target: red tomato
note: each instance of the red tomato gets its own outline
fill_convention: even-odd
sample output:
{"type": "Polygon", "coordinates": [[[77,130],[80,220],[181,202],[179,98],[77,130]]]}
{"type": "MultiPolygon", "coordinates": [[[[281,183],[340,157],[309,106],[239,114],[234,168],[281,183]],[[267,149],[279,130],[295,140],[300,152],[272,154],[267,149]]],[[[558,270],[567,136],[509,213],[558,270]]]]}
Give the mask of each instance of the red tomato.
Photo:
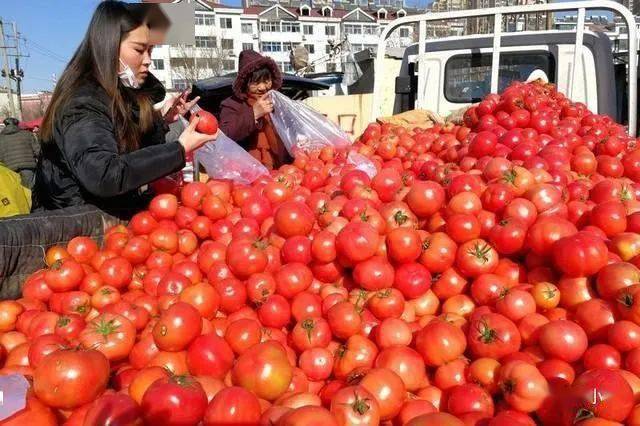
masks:
{"type": "Polygon", "coordinates": [[[201,385],[192,376],[175,375],[156,380],[145,392],[141,402],[141,409],[145,422],[149,424],[165,425],[169,426],[180,425],[197,424],[203,419],[207,406],[207,397],[201,385]]]}
{"type": "Polygon", "coordinates": [[[66,409],[72,409],[95,400],[106,388],[109,377],[109,363],[106,357],[100,352],[91,349],[84,351],[62,350],[51,353],[41,361],[33,376],[33,389],[39,400],[51,407],[66,409]]]}
{"type": "Polygon", "coordinates": [[[177,302],[162,313],[160,318],[153,328],[153,336],[156,344],[160,350],[175,351],[180,351],[184,349],[201,333],[202,327],[202,319],[199,313],[194,307],[187,303],[181,302],[177,302]]]}
{"type": "Polygon", "coordinates": [[[457,327],[447,322],[439,320],[434,320],[428,324],[416,334],[415,346],[417,351],[422,355],[426,364],[430,366],[439,366],[456,359],[464,353],[467,345],[467,340],[463,332],[457,327]]]}
{"type": "Polygon", "coordinates": [[[223,379],[230,370],[233,364],[234,356],[233,352],[227,342],[222,338],[214,334],[206,334],[197,337],[189,346],[187,352],[187,363],[191,374],[198,376],[210,376],[219,379],[223,379]]]}
{"type": "Polygon", "coordinates": [[[255,395],[241,387],[233,386],[220,390],[213,398],[206,410],[203,422],[205,426],[236,423],[251,424],[257,424],[260,418],[261,410],[260,402],[255,395]]]}
{"type": "Polygon", "coordinates": [[[549,394],[548,384],[546,380],[535,366],[523,361],[512,361],[501,367],[498,380],[499,385],[503,389],[503,393],[505,400],[513,409],[524,412],[532,412],[538,409],[549,394]]]}
{"type": "Polygon", "coordinates": [[[196,131],[200,133],[211,135],[215,135],[218,131],[218,122],[215,116],[211,113],[205,110],[200,109],[199,111],[191,115],[190,122],[193,122],[197,117],[196,131]]]}
{"type": "Polygon", "coordinates": [[[499,359],[518,351],[520,349],[521,339],[518,329],[512,321],[502,315],[493,313],[486,313],[488,314],[477,315],[470,321],[467,339],[469,348],[475,357],[486,357],[499,359]]]}
{"type": "Polygon", "coordinates": [[[339,426],[355,425],[376,424],[380,423],[380,408],[378,403],[374,396],[361,385],[359,386],[350,386],[344,387],[336,392],[331,400],[331,412],[335,418],[339,426]]]}
{"type": "Polygon", "coordinates": [[[79,336],[79,340],[84,348],[97,350],[101,352],[111,361],[116,361],[121,360],[127,357],[131,351],[134,345],[136,337],[136,330],[134,324],[125,317],[117,314],[104,313],[98,316],[93,320],[89,322],[79,336]]]}
{"type": "Polygon", "coordinates": [[[232,382],[249,390],[255,394],[260,398],[272,401],[278,398],[287,390],[293,376],[293,371],[292,367],[289,363],[286,352],[280,344],[274,341],[271,341],[255,345],[239,356],[232,370],[232,382]]]}

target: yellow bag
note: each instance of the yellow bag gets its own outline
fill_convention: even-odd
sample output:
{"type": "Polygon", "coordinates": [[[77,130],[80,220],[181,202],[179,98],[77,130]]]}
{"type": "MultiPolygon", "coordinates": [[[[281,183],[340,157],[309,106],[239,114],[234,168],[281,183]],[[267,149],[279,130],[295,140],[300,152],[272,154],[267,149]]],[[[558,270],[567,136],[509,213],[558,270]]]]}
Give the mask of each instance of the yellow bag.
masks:
{"type": "Polygon", "coordinates": [[[19,174],[12,171],[6,167],[0,164],[0,218],[3,218],[17,215],[30,213],[31,209],[31,191],[21,185],[21,179],[19,174]]]}

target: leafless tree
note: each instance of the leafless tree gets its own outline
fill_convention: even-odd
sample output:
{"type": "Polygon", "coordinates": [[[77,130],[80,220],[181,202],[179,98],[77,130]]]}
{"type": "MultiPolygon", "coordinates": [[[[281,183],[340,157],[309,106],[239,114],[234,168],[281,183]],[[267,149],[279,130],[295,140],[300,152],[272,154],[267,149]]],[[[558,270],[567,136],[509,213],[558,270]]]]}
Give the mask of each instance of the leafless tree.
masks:
{"type": "Polygon", "coordinates": [[[231,70],[225,69],[225,61],[229,60],[231,56],[232,50],[223,45],[223,40],[216,35],[212,34],[209,42],[213,45],[206,47],[199,47],[181,44],[171,46],[171,66],[173,77],[183,79],[190,85],[196,81],[206,78],[222,75],[231,70]]]}

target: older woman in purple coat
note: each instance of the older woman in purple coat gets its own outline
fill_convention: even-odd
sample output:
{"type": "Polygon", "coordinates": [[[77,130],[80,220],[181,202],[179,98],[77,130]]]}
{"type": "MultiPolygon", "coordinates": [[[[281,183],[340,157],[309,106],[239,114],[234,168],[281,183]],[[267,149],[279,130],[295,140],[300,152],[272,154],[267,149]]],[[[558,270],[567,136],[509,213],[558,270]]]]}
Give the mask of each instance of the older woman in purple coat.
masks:
{"type": "Polygon", "coordinates": [[[251,50],[246,50],[240,53],[238,74],[233,85],[233,95],[221,103],[220,128],[227,136],[236,141],[269,169],[277,168],[291,161],[290,157],[272,125],[269,114],[273,111],[273,104],[269,95],[269,90],[278,90],[282,84],[282,75],[276,63],[271,59],[251,50]]]}

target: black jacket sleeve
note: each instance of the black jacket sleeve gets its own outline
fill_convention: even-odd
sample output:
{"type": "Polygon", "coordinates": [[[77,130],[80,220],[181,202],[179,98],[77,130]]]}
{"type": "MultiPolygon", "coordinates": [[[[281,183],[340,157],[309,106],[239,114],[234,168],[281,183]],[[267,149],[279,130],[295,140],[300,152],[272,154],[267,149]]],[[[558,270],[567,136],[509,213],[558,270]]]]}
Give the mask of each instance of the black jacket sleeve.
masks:
{"type": "Polygon", "coordinates": [[[161,143],[145,147],[126,154],[119,154],[115,132],[108,111],[85,104],[69,108],[62,120],[61,137],[57,140],[60,149],[76,180],[88,192],[97,197],[112,197],[126,193],[183,168],[185,163],[185,153],[182,145],[177,142],[161,143]]]}
{"type": "Polygon", "coordinates": [[[221,103],[220,124],[220,128],[224,134],[233,140],[241,144],[249,138],[259,128],[254,117],[252,108],[248,104],[229,98],[221,103]]]}

